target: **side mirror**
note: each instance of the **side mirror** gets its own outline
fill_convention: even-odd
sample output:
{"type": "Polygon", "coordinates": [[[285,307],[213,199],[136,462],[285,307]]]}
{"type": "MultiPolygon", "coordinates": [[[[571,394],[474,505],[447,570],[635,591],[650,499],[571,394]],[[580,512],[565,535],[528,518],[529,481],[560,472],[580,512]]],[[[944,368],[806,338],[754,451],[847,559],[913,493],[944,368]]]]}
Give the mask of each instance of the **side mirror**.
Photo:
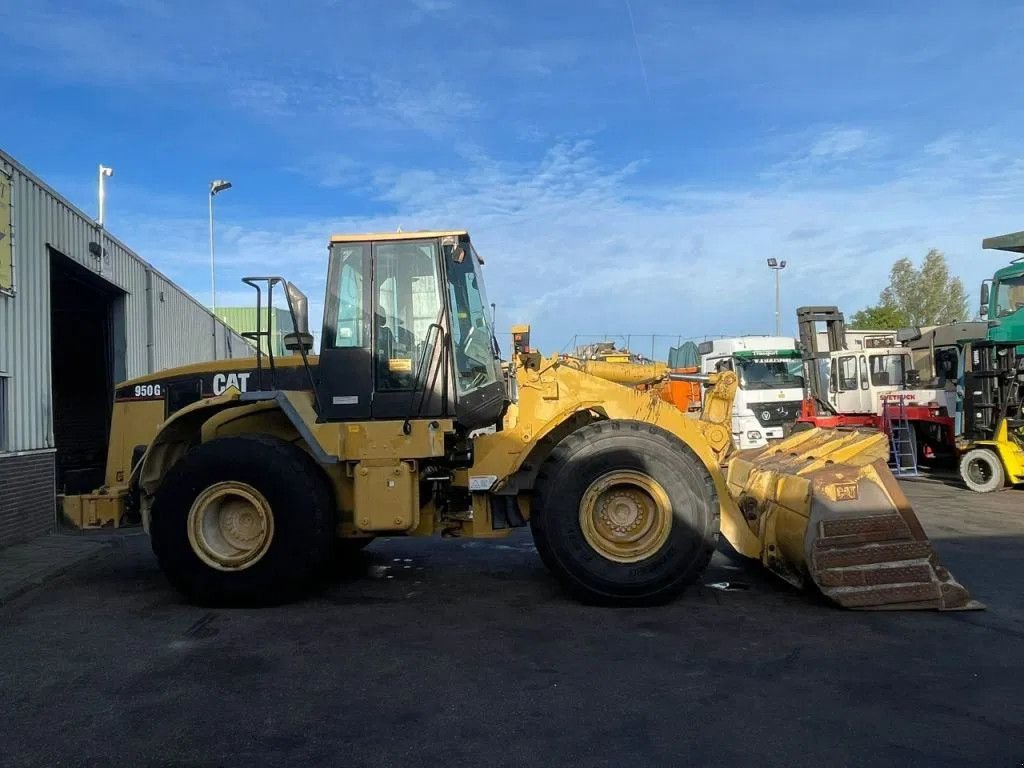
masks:
{"type": "Polygon", "coordinates": [[[308,299],[292,282],[286,282],[286,292],[289,306],[294,316],[295,326],[294,332],[283,335],[283,341],[285,348],[291,351],[303,350],[308,351],[312,349],[314,339],[309,332],[308,309],[308,299]]]}
{"type": "Polygon", "coordinates": [[[291,282],[286,282],[286,293],[290,308],[294,316],[295,326],[295,333],[301,335],[309,335],[308,307],[308,301],[306,296],[291,282]]]}
{"type": "Polygon", "coordinates": [[[986,317],[988,313],[988,309],[990,301],[990,285],[988,281],[983,281],[980,291],[980,317],[986,317]]]}

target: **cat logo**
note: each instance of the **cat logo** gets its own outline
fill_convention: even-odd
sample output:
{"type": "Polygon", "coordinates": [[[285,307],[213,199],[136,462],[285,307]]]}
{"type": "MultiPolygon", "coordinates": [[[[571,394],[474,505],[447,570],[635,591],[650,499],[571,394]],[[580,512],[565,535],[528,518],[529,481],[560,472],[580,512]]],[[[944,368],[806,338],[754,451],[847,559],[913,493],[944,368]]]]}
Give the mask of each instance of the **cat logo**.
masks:
{"type": "Polygon", "coordinates": [[[834,485],[835,493],[835,501],[851,501],[859,498],[858,487],[856,483],[843,483],[834,485]]]}
{"type": "Polygon", "coordinates": [[[233,387],[237,389],[241,392],[247,392],[247,381],[251,374],[247,372],[242,373],[218,373],[213,376],[212,385],[213,395],[222,395],[228,388],[233,387]]]}

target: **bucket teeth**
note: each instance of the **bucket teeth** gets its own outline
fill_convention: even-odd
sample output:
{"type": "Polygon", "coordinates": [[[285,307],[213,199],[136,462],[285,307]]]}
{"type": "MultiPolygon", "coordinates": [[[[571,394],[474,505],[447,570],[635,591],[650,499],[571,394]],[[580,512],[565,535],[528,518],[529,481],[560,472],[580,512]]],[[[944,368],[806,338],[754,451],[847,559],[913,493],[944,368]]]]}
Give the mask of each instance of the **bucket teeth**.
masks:
{"type": "Polygon", "coordinates": [[[806,585],[811,582],[826,596],[844,608],[880,610],[895,609],[961,610],[982,608],[942,565],[909,503],[886,464],[887,448],[884,437],[878,433],[812,429],[759,452],[741,452],[729,462],[727,483],[734,498],[739,499],[749,525],[761,541],[764,565],[789,582],[806,585]]]}

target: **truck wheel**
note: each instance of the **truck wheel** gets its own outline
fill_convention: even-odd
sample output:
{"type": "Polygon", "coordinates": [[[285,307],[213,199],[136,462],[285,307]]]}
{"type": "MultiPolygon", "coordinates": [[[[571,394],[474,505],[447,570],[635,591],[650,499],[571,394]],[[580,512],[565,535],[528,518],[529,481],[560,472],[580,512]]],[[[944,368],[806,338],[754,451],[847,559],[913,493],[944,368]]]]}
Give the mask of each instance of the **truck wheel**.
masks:
{"type": "Polygon", "coordinates": [[[335,532],[335,511],[328,483],[311,457],[290,443],[268,436],[218,438],[194,448],[169,471],[155,495],[150,530],[153,549],[169,581],[194,601],[203,604],[274,604],[293,598],[323,572],[331,556],[335,532]]]}
{"type": "Polygon", "coordinates": [[[992,450],[985,448],[975,448],[964,454],[960,462],[960,474],[963,481],[970,490],[981,493],[992,492],[1005,487],[1005,473],[999,456],[992,450]]]}
{"type": "Polygon", "coordinates": [[[719,505],[711,474],[688,446],[658,427],[636,421],[616,420],[591,423],[573,432],[558,444],[539,472],[530,523],[537,549],[544,563],[574,594],[591,603],[647,604],[667,601],[700,576],[713,554],[719,530],[719,505]]]}

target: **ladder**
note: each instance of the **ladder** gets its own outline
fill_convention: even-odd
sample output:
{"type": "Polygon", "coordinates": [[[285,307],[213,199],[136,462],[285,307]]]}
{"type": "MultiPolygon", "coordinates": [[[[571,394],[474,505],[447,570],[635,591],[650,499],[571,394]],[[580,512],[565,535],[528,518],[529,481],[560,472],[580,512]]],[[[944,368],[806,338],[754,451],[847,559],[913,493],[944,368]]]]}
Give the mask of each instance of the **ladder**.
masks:
{"type": "Polygon", "coordinates": [[[890,399],[883,396],[882,405],[882,426],[890,441],[890,455],[889,466],[895,476],[917,476],[919,472],[917,458],[917,445],[913,425],[906,419],[906,401],[902,396],[890,399]]]}

